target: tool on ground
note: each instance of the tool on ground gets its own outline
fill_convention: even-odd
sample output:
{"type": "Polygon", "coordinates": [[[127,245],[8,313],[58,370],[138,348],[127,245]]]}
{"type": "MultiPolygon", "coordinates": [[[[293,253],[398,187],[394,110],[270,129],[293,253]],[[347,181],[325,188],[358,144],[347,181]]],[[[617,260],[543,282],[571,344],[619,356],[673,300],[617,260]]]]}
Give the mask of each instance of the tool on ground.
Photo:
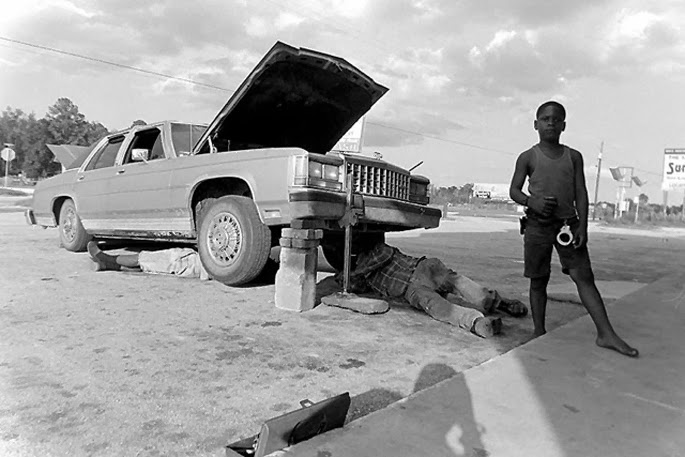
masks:
{"type": "Polygon", "coordinates": [[[307,440],[317,435],[336,428],[342,427],[345,421],[351,400],[348,392],[347,392],[314,404],[307,399],[300,402],[302,408],[268,420],[262,426],[259,434],[230,444],[226,446],[226,457],[262,457],[284,448],[307,440]]]}

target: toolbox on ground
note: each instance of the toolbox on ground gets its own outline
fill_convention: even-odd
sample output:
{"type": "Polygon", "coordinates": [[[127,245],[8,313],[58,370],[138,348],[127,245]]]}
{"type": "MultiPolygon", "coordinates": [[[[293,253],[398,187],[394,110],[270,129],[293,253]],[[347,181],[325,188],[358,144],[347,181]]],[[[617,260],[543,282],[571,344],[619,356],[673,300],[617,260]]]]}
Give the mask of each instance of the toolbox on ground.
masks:
{"type": "Polygon", "coordinates": [[[350,404],[350,397],[348,392],[316,403],[305,400],[301,401],[302,408],[268,420],[262,426],[260,432],[256,435],[237,441],[226,446],[226,457],[232,457],[248,456],[253,457],[263,457],[273,452],[309,439],[324,432],[343,426],[350,404]]]}

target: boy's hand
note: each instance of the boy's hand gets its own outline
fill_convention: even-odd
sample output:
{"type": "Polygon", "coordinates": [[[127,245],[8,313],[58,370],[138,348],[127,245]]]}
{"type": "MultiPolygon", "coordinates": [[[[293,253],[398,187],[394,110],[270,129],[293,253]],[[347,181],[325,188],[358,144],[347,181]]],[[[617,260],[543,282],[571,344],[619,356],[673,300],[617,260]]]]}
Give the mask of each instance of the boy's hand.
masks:
{"type": "Polygon", "coordinates": [[[584,228],[581,224],[575,231],[572,245],[576,249],[580,248],[587,243],[587,228],[584,228]]]}
{"type": "Polygon", "coordinates": [[[556,197],[547,196],[542,199],[534,197],[529,197],[528,202],[528,207],[538,214],[544,217],[550,217],[557,205],[556,197]]]}

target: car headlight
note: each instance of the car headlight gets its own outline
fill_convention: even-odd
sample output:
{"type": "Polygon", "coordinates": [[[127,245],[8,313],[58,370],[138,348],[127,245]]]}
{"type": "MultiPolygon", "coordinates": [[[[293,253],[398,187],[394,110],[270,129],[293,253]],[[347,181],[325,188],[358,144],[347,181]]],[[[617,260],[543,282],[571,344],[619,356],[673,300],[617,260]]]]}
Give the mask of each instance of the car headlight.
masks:
{"type": "Polygon", "coordinates": [[[323,175],[323,164],[309,160],[308,171],[308,176],[311,178],[317,179],[321,179],[323,175]]]}
{"type": "Polygon", "coordinates": [[[324,179],[333,181],[337,181],[339,180],[340,170],[340,166],[330,165],[324,165],[323,167],[324,175],[324,179]]]}
{"type": "Polygon", "coordinates": [[[318,187],[335,190],[342,190],[342,184],[340,181],[340,170],[343,164],[341,159],[309,154],[308,155],[296,156],[294,159],[294,185],[318,187]]]}
{"type": "Polygon", "coordinates": [[[424,204],[428,204],[429,200],[428,191],[428,187],[430,182],[426,177],[415,175],[417,176],[411,176],[409,192],[409,200],[418,203],[424,204]]]}

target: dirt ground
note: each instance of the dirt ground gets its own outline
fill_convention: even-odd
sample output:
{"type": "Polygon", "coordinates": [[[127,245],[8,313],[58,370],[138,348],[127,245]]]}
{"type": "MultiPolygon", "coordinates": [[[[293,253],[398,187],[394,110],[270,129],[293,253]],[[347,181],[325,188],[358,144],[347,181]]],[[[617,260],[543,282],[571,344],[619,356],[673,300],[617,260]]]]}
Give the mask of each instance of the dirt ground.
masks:
{"type": "MultiPolygon", "coordinates": [[[[487,340],[438,322],[398,302],[384,315],[368,316],[322,305],[301,315],[274,308],[274,287],[271,283],[233,289],[215,282],[124,272],[93,272],[87,255],[71,253],[59,248],[57,231],[27,227],[20,212],[0,212],[0,402],[0,456],[92,456],[223,455],[225,444],[257,432],[262,421],[300,407],[298,401],[307,398],[315,402],[346,391],[354,397],[348,421],[379,409],[526,342],[533,328],[530,319],[504,318],[503,335],[487,340]]],[[[435,256],[462,273],[509,296],[524,298],[528,282],[522,277],[521,242],[514,217],[486,218],[452,216],[437,230],[391,235],[387,240],[409,254],[435,256]]],[[[681,232],[621,232],[592,227],[591,250],[597,280],[650,283],[682,265],[685,238],[681,232]]],[[[581,306],[566,302],[550,302],[548,313],[548,331],[585,314],[581,306]]],[[[320,273],[320,295],[331,292],[325,273],[320,273]]],[[[568,284],[557,266],[553,271],[552,284],[568,284]]],[[[630,328],[617,330],[630,342],[630,328]]]]}

